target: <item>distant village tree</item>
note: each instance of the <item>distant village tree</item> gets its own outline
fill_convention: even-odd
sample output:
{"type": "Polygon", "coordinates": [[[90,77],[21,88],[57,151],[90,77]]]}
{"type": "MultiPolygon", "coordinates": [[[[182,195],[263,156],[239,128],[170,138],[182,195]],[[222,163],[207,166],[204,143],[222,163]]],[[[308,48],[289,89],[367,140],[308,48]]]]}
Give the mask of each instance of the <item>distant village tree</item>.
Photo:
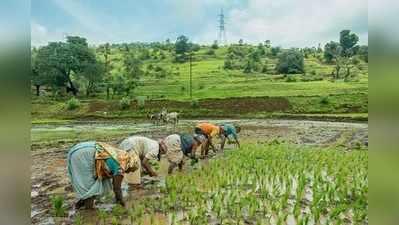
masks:
{"type": "Polygon", "coordinates": [[[77,76],[83,72],[87,64],[96,63],[96,60],[94,52],[90,50],[85,38],[74,36],[68,36],[66,42],[52,42],[45,46],[38,49],[35,64],[36,72],[47,77],[48,84],[55,88],[58,87],[66,87],[67,93],[72,92],[75,96],[79,91],[73,81],[73,75],[77,76]]]}
{"type": "Polygon", "coordinates": [[[188,54],[190,50],[190,45],[188,37],[182,35],[178,37],[175,44],[175,61],[178,62],[182,63],[187,61],[188,59],[188,54]]]}

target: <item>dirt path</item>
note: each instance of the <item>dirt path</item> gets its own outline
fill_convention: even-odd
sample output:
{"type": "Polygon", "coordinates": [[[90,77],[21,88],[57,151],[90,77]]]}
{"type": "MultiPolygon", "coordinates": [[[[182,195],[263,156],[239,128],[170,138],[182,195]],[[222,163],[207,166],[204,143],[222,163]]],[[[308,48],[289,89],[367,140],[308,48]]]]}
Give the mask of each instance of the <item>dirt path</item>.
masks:
{"type": "MultiPolygon", "coordinates": [[[[348,149],[367,147],[368,143],[368,124],[362,123],[348,123],[309,121],[292,120],[212,120],[213,123],[231,122],[239,124],[243,127],[239,138],[244,142],[257,142],[261,143],[274,142],[288,142],[292,143],[322,146],[341,146],[348,149]]],[[[66,173],[66,159],[68,148],[72,145],[68,144],[61,144],[55,148],[48,149],[39,147],[32,154],[31,181],[31,200],[32,204],[31,219],[33,224],[52,224],[50,209],[50,202],[49,197],[58,194],[62,195],[65,197],[69,212],[74,213],[71,207],[74,200],[74,195],[66,173]]],[[[174,132],[191,132],[193,125],[200,121],[196,120],[186,120],[181,122],[177,129],[162,127],[155,129],[151,126],[146,130],[140,130],[137,134],[145,135],[156,139],[165,136],[174,132]]],[[[142,195],[155,194],[148,189],[128,193],[135,198],[142,195]]],[[[145,185],[150,185],[155,182],[145,177],[144,178],[145,185]]],[[[114,143],[124,137],[123,136],[112,139],[114,143]]],[[[46,129],[42,127],[33,127],[33,129],[46,129]]],[[[73,128],[75,125],[67,125],[73,128]]],[[[52,130],[54,127],[46,127],[52,130]]],[[[97,126],[94,122],[93,126],[97,126]]]]}

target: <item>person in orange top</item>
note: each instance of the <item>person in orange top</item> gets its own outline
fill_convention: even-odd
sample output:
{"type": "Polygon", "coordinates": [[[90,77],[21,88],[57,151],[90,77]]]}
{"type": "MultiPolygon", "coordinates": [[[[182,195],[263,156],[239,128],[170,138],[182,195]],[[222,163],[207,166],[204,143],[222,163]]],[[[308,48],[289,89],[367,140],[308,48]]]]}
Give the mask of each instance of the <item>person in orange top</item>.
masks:
{"type": "Polygon", "coordinates": [[[201,153],[202,156],[208,155],[209,149],[210,146],[215,153],[216,153],[216,149],[212,142],[212,139],[217,136],[221,135],[223,132],[223,128],[220,126],[209,123],[200,123],[198,124],[197,124],[194,130],[195,133],[200,135],[204,135],[207,139],[207,142],[202,146],[201,153]]]}

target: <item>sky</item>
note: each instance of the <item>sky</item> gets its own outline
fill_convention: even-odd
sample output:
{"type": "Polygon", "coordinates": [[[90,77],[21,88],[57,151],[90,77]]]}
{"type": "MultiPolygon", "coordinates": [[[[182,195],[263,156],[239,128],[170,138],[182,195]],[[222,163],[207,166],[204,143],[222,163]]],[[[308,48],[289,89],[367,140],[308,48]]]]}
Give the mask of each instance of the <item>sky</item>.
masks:
{"type": "Polygon", "coordinates": [[[325,43],[332,40],[338,41],[340,30],[349,29],[359,35],[361,44],[368,44],[368,5],[366,0],[222,0],[62,0],[31,0],[31,42],[33,46],[45,45],[50,41],[63,41],[66,35],[78,35],[87,38],[88,42],[93,45],[108,42],[112,43],[164,41],[168,38],[174,41],[180,35],[186,35],[193,42],[206,44],[211,43],[218,38],[218,16],[223,7],[226,18],[226,35],[228,43],[237,43],[240,38],[247,43],[257,44],[271,39],[271,45],[285,47],[310,47],[325,43]]]}

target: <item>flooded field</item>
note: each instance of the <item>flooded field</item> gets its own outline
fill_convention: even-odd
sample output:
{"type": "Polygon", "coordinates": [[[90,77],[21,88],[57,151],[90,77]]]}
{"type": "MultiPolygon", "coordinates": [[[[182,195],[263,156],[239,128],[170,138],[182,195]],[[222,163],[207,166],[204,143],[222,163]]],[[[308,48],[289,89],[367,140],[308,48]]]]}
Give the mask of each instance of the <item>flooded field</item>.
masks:
{"type": "MultiPolygon", "coordinates": [[[[150,123],[125,121],[115,122],[85,122],[68,124],[46,125],[36,125],[32,127],[32,165],[31,182],[32,186],[31,197],[32,203],[31,218],[33,224],[56,224],[56,219],[52,218],[50,196],[60,195],[64,196],[69,218],[66,223],[73,223],[77,214],[72,208],[75,198],[66,173],[66,157],[68,149],[71,145],[80,141],[93,140],[109,141],[115,143],[130,135],[139,134],[157,139],[176,132],[192,132],[193,126],[199,120],[182,120],[176,128],[171,125],[158,126],[150,123]]],[[[242,128],[239,139],[244,143],[253,144],[282,143],[286,142],[302,146],[339,147],[345,150],[350,150],[368,147],[368,125],[364,123],[350,123],[286,120],[210,120],[214,123],[229,122],[240,124],[242,128]]],[[[135,204],[145,198],[159,199],[162,194],[161,190],[165,187],[166,162],[162,159],[159,167],[160,177],[155,179],[147,176],[142,177],[142,186],[131,188],[124,184],[124,194],[130,204],[135,204]]],[[[143,216],[142,224],[151,224],[154,220],[159,224],[170,224],[171,217],[162,213],[156,213],[149,217],[143,216]]],[[[208,159],[202,161],[193,167],[188,164],[183,172],[189,174],[199,168],[206,168],[209,161],[222,157],[221,152],[208,159]]],[[[95,211],[83,211],[78,214],[85,218],[92,218],[89,224],[101,224],[101,216],[95,211]]],[[[106,211],[111,211],[112,205],[112,195],[106,197],[97,203],[97,208],[106,211]]],[[[183,212],[176,212],[174,220],[180,220],[184,217],[183,212]]],[[[233,149],[233,146],[228,146],[227,152],[233,149]]],[[[121,224],[132,224],[127,221],[121,224]]],[[[249,224],[256,224],[252,220],[249,224]]],[[[215,220],[214,224],[219,223],[215,220]]]]}

